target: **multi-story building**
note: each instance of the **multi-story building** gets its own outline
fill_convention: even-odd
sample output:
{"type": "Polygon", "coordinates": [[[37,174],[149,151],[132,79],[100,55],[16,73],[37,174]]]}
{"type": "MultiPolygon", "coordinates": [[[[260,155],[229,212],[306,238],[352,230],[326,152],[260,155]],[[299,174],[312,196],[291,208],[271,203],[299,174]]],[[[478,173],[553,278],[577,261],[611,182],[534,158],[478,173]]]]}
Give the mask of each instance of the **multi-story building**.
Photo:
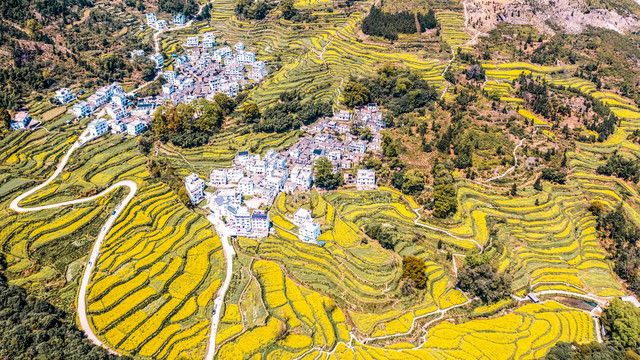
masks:
{"type": "Polygon", "coordinates": [[[243,51],[245,48],[245,46],[243,42],[237,42],[234,46],[235,50],[238,52],[243,51]]]}
{"type": "Polygon", "coordinates": [[[302,224],[299,229],[299,233],[298,238],[302,241],[310,243],[316,243],[318,238],[320,235],[320,225],[311,221],[309,221],[302,224]]]}
{"type": "Polygon", "coordinates": [[[235,168],[228,169],[227,172],[227,176],[228,182],[234,183],[238,183],[244,176],[244,172],[241,168],[233,167],[235,168]]]}
{"type": "Polygon", "coordinates": [[[122,106],[111,106],[111,105],[106,107],[106,113],[114,119],[119,120],[123,119],[128,116],[126,108],[122,106]]]}
{"type": "Polygon", "coordinates": [[[206,32],[203,37],[203,43],[202,41],[203,50],[206,50],[211,49],[214,47],[216,39],[214,34],[211,32],[206,32]]]}
{"type": "Polygon", "coordinates": [[[154,13],[147,13],[146,15],[146,19],[148,26],[154,27],[155,26],[157,21],[156,14],[154,13]]]}
{"type": "Polygon", "coordinates": [[[240,192],[245,196],[253,196],[255,193],[255,185],[252,179],[248,177],[245,177],[240,180],[239,185],[240,192]]]}
{"type": "Polygon", "coordinates": [[[91,115],[93,111],[91,106],[86,102],[85,101],[81,101],[79,102],[73,106],[73,112],[76,116],[77,117],[87,117],[91,115]]]}
{"type": "Polygon", "coordinates": [[[349,150],[356,152],[362,153],[366,152],[367,146],[367,145],[366,141],[362,140],[358,140],[356,141],[352,141],[349,145],[349,150]]]}
{"type": "Polygon", "coordinates": [[[66,104],[71,101],[75,99],[75,96],[72,95],[69,89],[65,88],[60,88],[62,89],[57,90],[55,95],[55,99],[61,104],[66,104]]]}
{"type": "Polygon", "coordinates": [[[228,183],[227,172],[223,169],[215,169],[211,171],[210,176],[210,181],[211,185],[216,186],[228,185],[226,184],[228,183]]]}
{"type": "Polygon", "coordinates": [[[185,15],[181,14],[176,14],[173,19],[173,23],[178,26],[184,26],[186,22],[186,20],[185,15]]]}
{"type": "Polygon", "coordinates": [[[227,56],[232,55],[232,51],[228,46],[224,46],[215,50],[213,55],[215,60],[219,62],[220,62],[227,57],[227,56]]]}
{"type": "Polygon", "coordinates": [[[360,169],[357,171],[356,188],[359,190],[368,190],[376,188],[375,173],[375,169],[360,169]]]}
{"type": "Polygon", "coordinates": [[[108,132],[109,128],[109,127],[106,120],[101,118],[92,121],[88,124],[88,128],[89,132],[92,137],[98,137],[107,132],[108,132]]]}
{"type": "Polygon", "coordinates": [[[187,40],[186,45],[189,47],[195,47],[199,46],[199,40],[198,36],[190,36],[192,37],[187,37],[187,40]]]}
{"type": "Polygon", "coordinates": [[[235,229],[237,235],[248,235],[251,233],[252,227],[251,215],[248,208],[245,206],[240,206],[236,212],[235,221],[235,229]]]}
{"type": "Polygon", "coordinates": [[[352,117],[352,113],[349,111],[345,110],[341,110],[338,114],[335,115],[335,119],[341,121],[350,121],[352,117]]]}
{"type": "Polygon", "coordinates": [[[156,25],[157,29],[167,29],[168,27],[168,25],[166,21],[164,20],[158,20],[157,22],[156,20],[156,25]]]}
{"type": "Polygon", "coordinates": [[[127,132],[129,135],[136,136],[140,134],[146,130],[146,124],[139,120],[135,120],[127,124],[127,132]]]}
{"type": "Polygon", "coordinates": [[[303,208],[299,208],[294,214],[294,222],[297,226],[301,226],[305,223],[308,222],[313,221],[313,219],[310,211],[306,209],[303,208]]]}
{"type": "Polygon", "coordinates": [[[261,210],[254,210],[251,215],[251,222],[252,234],[258,236],[265,236],[268,234],[270,221],[269,220],[269,213],[265,211],[261,210]]]}
{"type": "Polygon", "coordinates": [[[13,130],[19,130],[27,128],[31,120],[31,118],[30,117],[26,111],[21,111],[17,113],[16,113],[13,119],[10,123],[10,128],[13,130]]]}
{"type": "Polygon", "coordinates": [[[192,203],[196,204],[203,200],[205,196],[204,191],[205,184],[203,180],[199,178],[197,174],[194,173],[190,175],[185,179],[185,186],[187,190],[188,195],[192,203]]]}
{"type": "Polygon", "coordinates": [[[242,195],[238,190],[234,188],[235,189],[222,189],[217,191],[216,196],[218,198],[220,198],[221,202],[226,204],[226,203],[230,204],[237,205],[239,206],[242,202],[242,195]]]}
{"type": "Polygon", "coordinates": [[[237,56],[237,61],[242,64],[250,64],[256,61],[255,55],[253,52],[247,51],[238,51],[237,56]]]}
{"type": "Polygon", "coordinates": [[[107,124],[109,127],[112,134],[120,134],[127,131],[127,127],[126,124],[121,121],[113,119],[109,119],[111,120],[107,120],[107,124]]]}
{"type": "Polygon", "coordinates": [[[303,167],[299,166],[294,166],[291,172],[291,181],[300,187],[301,191],[306,191],[310,189],[313,181],[313,172],[311,167],[307,166],[303,167]]]}
{"type": "Polygon", "coordinates": [[[162,55],[162,54],[157,53],[152,55],[149,58],[155,62],[157,68],[163,68],[164,66],[164,59],[162,55]]]}
{"type": "Polygon", "coordinates": [[[167,82],[167,83],[172,85],[175,84],[176,78],[176,72],[174,71],[163,71],[163,76],[167,82]]]}

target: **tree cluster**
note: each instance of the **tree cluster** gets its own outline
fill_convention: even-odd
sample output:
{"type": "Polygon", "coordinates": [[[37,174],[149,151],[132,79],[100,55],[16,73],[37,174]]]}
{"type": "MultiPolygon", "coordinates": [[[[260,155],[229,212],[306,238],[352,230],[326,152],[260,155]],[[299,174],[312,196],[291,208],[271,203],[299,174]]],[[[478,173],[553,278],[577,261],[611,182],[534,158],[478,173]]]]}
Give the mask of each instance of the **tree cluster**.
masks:
{"type": "MultiPolygon", "coordinates": [[[[82,331],[77,328],[73,316],[62,311],[46,301],[27,294],[23,288],[16,286],[9,285],[5,277],[0,274],[0,329],[0,358],[16,360],[47,359],[94,360],[108,360],[117,359],[118,357],[110,354],[104,349],[89,342],[82,331]]],[[[124,359],[129,357],[120,357],[124,359]]]]}
{"type": "Polygon", "coordinates": [[[335,189],[340,186],[344,183],[344,179],[341,173],[333,171],[333,164],[325,157],[319,157],[315,162],[313,168],[315,179],[314,181],[316,186],[325,189],[335,189]]]}
{"type": "Polygon", "coordinates": [[[465,265],[458,271],[458,281],[457,285],[460,289],[480,298],[483,303],[494,303],[508,296],[511,291],[511,275],[498,273],[496,269],[491,265],[489,257],[478,254],[470,254],[465,259],[465,265]]]}
{"type": "Polygon", "coordinates": [[[188,16],[192,16],[198,13],[199,7],[195,0],[158,0],[157,4],[159,10],[165,12],[173,14],[183,14],[188,17],[188,16]]]}
{"type": "Polygon", "coordinates": [[[264,132],[284,132],[299,128],[304,125],[308,125],[316,121],[318,118],[332,115],[332,105],[326,101],[309,101],[305,103],[302,102],[302,96],[296,91],[280,93],[279,102],[269,107],[263,111],[262,119],[259,118],[259,110],[256,114],[255,109],[252,110],[252,116],[245,117],[245,120],[250,120],[254,122],[254,130],[264,132]]]}
{"type": "Polygon", "coordinates": [[[393,41],[398,39],[398,34],[412,34],[435,28],[437,24],[434,11],[430,10],[426,15],[421,13],[415,14],[408,11],[403,11],[396,13],[389,13],[382,11],[382,9],[373,5],[369,13],[364,19],[361,27],[364,34],[384,37],[385,39],[393,41]]]}
{"type": "Polygon", "coordinates": [[[544,168],[542,171],[541,175],[541,179],[545,180],[559,184],[565,184],[566,180],[566,174],[563,172],[558,168],[544,168]]]}
{"type": "Polygon", "coordinates": [[[552,347],[544,358],[544,360],[635,360],[640,359],[640,357],[631,350],[627,350],[619,344],[612,342],[608,342],[601,344],[597,342],[593,342],[585,344],[559,342],[552,347]]]}
{"type": "Polygon", "coordinates": [[[550,96],[549,84],[545,81],[540,82],[533,79],[531,74],[525,76],[523,72],[517,80],[514,80],[514,85],[518,83],[517,92],[518,97],[525,99],[530,107],[532,112],[539,114],[546,118],[548,118],[555,122],[559,120],[561,116],[571,116],[571,110],[570,106],[562,104],[558,101],[550,96]]]}
{"type": "Polygon", "coordinates": [[[259,0],[255,1],[249,0],[239,0],[236,2],[235,11],[236,15],[241,19],[250,20],[261,20],[265,18],[269,11],[273,8],[271,4],[264,0],[259,0]]]}
{"type": "Polygon", "coordinates": [[[396,228],[394,227],[382,225],[379,223],[375,222],[366,225],[364,229],[366,235],[375,240],[379,242],[382,247],[389,250],[393,250],[398,240],[395,235],[396,233],[396,228]]]}
{"type": "Polygon", "coordinates": [[[208,142],[209,135],[218,131],[223,123],[224,117],[232,111],[236,103],[225,94],[219,93],[214,96],[214,101],[211,102],[205,99],[198,99],[189,104],[180,104],[177,106],[163,107],[159,107],[154,114],[153,119],[152,128],[157,138],[164,142],[170,141],[175,145],[186,148],[200,146],[208,142]]]}
{"type": "Polygon", "coordinates": [[[603,243],[610,243],[607,250],[610,256],[613,260],[614,270],[618,276],[626,281],[630,289],[640,297],[640,249],[638,242],[640,239],[640,230],[633,222],[628,220],[622,207],[618,207],[615,211],[610,212],[606,212],[603,207],[596,203],[591,206],[589,210],[599,217],[597,221],[600,238],[604,240],[603,243]]]}
{"type": "Polygon", "coordinates": [[[454,180],[449,171],[442,163],[435,163],[432,169],[432,174],[434,179],[433,194],[433,215],[438,218],[446,218],[456,213],[458,204],[456,187],[454,185],[454,180]]]}
{"type": "Polygon", "coordinates": [[[188,207],[193,206],[182,180],[179,176],[176,170],[167,160],[153,158],[148,160],[147,165],[147,169],[152,177],[161,182],[167,185],[175,192],[182,203],[188,207]]]}
{"type": "Polygon", "coordinates": [[[397,69],[392,65],[387,63],[379,69],[377,75],[372,77],[356,78],[350,78],[342,92],[344,104],[350,107],[364,105],[370,102],[376,103],[385,107],[395,116],[402,114],[411,112],[417,109],[426,107],[438,98],[435,89],[431,86],[417,74],[406,69],[397,69]]]}
{"type": "Polygon", "coordinates": [[[418,289],[423,289],[426,287],[428,279],[426,273],[426,267],[425,263],[422,259],[412,256],[408,256],[403,258],[403,262],[402,263],[403,267],[401,279],[411,279],[414,286],[418,289]]]}
{"type": "Polygon", "coordinates": [[[615,175],[616,177],[632,181],[636,183],[638,182],[640,175],[640,170],[636,159],[629,159],[617,153],[613,153],[607,160],[606,164],[599,166],[596,170],[597,173],[609,176],[615,175]]]}
{"type": "Polygon", "coordinates": [[[626,348],[636,350],[640,350],[640,309],[627,302],[624,302],[618,298],[610,302],[608,307],[604,310],[601,317],[602,323],[605,328],[608,335],[612,340],[626,348]]]}

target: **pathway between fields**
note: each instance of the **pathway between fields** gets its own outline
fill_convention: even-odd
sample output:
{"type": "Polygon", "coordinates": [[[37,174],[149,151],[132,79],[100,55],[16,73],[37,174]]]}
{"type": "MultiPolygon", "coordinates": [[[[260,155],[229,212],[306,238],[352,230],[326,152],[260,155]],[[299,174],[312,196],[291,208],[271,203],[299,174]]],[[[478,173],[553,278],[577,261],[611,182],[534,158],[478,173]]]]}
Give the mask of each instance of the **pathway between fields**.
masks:
{"type": "MultiPolygon", "coordinates": [[[[451,47],[452,57],[447,64],[441,75],[442,77],[450,67],[456,56],[455,49],[459,47],[471,45],[476,44],[477,38],[481,33],[480,31],[474,29],[475,33],[471,39],[465,43],[461,45],[455,45],[451,47]]],[[[465,17],[464,26],[465,30],[469,28],[469,17],[468,12],[467,5],[466,1],[463,1],[464,13],[465,17]]],[[[444,98],[447,91],[451,84],[447,82],[447,84],[445,87],[440,99],[444,98]]]]}
{"type": "Polygon", "coordinates": [[[214,301],[214,312],[211,319],[210,334],[205,357],[205,360],[213,360],[216,350],[216,342],[217,328],[219,323],[222,307],[226,293],[229,287],[233,272],[233,256],[235,255],[235,251],[233,247],[229,242],[230,229],[221,221],[222,217],[220,211],[217,207],[210,207],[211,211],[207,218],[213,225],[219,236],[221,242],[226,264],[226,274],[224,282],[219,290],[216,298],[214,301]]]}
{"type": "Polygon", "coordinates": [[[81,327],[91,342],[106,349],[113,354],[119,354],[98,339],[91,327],[86,315],[86,296],[88,284],[91,277],[91,273],[100,254],[100,249],[102,242],[118,216],[135,195],[137,191],[137,184],[130,180],[126,180],[115,183],[105,190],[98,194],[90,197],[53,204],[27,208],[22,207],[18,204],[24,199],[46,186],[61,174],[73,151],[81,147],[90,138],[87,138],[87,130],[85,130],[78,141],[76,141],[61,160],[53,174],[43,183],[25,192],[12,201],[10,205],[11,209],[17,212],[29,212],[55,208],[92,201],[103,196],[120,187],[125,187],[129,188],[129,192],[123,201],[118,205],[101,230],[94,244],[87,264],[84,271],[77,299],[77,306],[78,316],[81,327]]]}
{"type": "Polygon", "coordinates": [[[507,175],[511,172],[514,171],[518,164],[518,159],[516,155],[518,148],[522,146],[524,141],[523,137],[518,144],[515,147],[513,151],[514,163],[514,165],[509,168],[502,174],[491,178],[487,180],[484,182],[488,182],[500,179],[507,175]]]}

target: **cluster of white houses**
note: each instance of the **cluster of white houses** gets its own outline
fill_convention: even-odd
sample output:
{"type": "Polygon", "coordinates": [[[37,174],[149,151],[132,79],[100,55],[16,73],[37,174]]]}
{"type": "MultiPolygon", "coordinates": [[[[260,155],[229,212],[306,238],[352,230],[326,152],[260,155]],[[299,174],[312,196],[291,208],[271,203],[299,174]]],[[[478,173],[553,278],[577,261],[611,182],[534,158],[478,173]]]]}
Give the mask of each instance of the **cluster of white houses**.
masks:
{"type": "MultiPolygon", "coordinates": [[[[167,29],[169,28],[169,23],[165,20],[157,19],[156,13],[146,13],[146,19],[147,25],[154,28],[158,30],[167,29]]],[[[186,18],[184,14],[175,14],[171,23],[176,27],[182,27],[186,25],[186,18]]]]}
{"type": "MultiPolygon", "coordinates": [[[[244,151],[239,151],[230,168],[216,168],[211,170],[208,185],[217,189],[210,203],[220,208],[226,219],[237,235],[263,237],[263,227],[254,225],[256,221],[262,221],[262,213],[257,210],[250,211],[248,207],[258,207],[255,205],[271,205],[281,192],[292,193],[297,191],[305,192],[311,189],[314,179],[313,164],[319,157],[326,156],[334,165],[334,169],[347,168],[360,162],[367,150],[375,151],[375,146],[371,146],[373,140],[379,139],[380,132],[385,126],[375,104],[356,110],[355,115],[340,113],[332,119],[322,119],[307,129],[316,135],[302,138],[287,150],[280,152],[270,149],[262,156],[244,151]],[[343,128],[350,129],[352,125],[346,122],[357,122],[370,127],[373,137],[372,141],[356,139],[347,133],[334,137],[338,124],[343,128]],[[258,214],[258,220],[254,220],[254,214],[258,214]],[[252,199],[247,201],[243,203],[243,199],[252,199]]],[[[294,215],[294,222],[298,227],[298,236],[301,241],[316,243],[320,233],[320,225],[314,222],[309,210],[299,209],[294,215]]],[[[198,204],[204,197],[205,181],[194,174],[187,178],[185,185],[193,202],[198,204]]],[[[358,169],[355,182],[356,188],[360,190],[376,189],[375,171],[371,169],[358,169]]]]}
{"type": "Polygon", "coordinates": [[[235,53],[230,47],[226,46],[213,50],[215,43],[215,36],[211,33],[205,33],[201,44],[198,36],[187,38],[186,47],[196,47],[185,54],[175,58],[174,69],[162,72],[167,84],[163,85],[163,97],[177,103],[188,102],[197,98],[206,98],[211,100],[216,93],[223,93],[231,97],[235,97],[239,90],[251,81],[259,83],[268,73],[265,61],[257,61],[254,52],[244,50],[244,44],[239,42],[234,45],[235,53]]]}

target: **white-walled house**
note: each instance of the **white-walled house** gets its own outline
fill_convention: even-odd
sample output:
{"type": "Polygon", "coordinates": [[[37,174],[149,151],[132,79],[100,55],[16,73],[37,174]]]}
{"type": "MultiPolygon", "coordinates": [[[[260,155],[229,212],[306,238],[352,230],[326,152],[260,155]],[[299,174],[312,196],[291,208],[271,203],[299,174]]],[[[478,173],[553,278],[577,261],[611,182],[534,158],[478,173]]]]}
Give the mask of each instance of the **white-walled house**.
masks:
{"type": "Polygon", "coordinates": [[[261,210],[254,210],[251,215],[251,222],[252,234],[260,236],[267,236],[269,229],[269,213],[265,211],[261,210]]]}
{"type": "Polygon", "coordinates": [[[356,188],[359,190],[370,190],[376,188],[375,173],[375,169],[360,169],[357,171],[356,188]]]}
{"type": "Polygon", "coordinates": [[[234,46],[235,50],[238,52],[243,51],[245,48],[245,46],[243,42],[237,42],[234,46]]]}
{"type": "Polygon", "coordinates": [[[189,36],[191,37],[187,37],[186,45],[190,47],[195,47],[199,46],[199,40],[198,36],[189,36]]]}
{"type": "Polygon", "coordinates": [[[251,233],[252,226],[251,215],[248,208],[245,206],[240,206],[236,212],[235,221],[235,229],[237,235],[247,235],[251,233]]]}
{"type": "Polygon", "coordinates": [[[228,182],[234,183],[238,183],[244,176],[244,172],[241,168],[233,167],[235,168],[228,169],[227,172],[227,176],[228,182]]]}
{"type": "Polygon", "coordinates": [[[240,180],[239,185],[240,192],[241,192],[243,196],[254,196],[255,192],[255,185],[252,179],[248,177],[245,177],[240,180]]]}
{"type": "Polygon", "coordinates": [[[185,15],[181,14],[176,14],[175,16],[174,14],[173,23],[176,25],[181,26],[185,25],[186,20],[185,15]]]}
{"type": "Polygon", "coordinates": [[[146,18],[148,26],[155,26],[157,20],[156,15],[155,13],[147,13],[146,16],[146,18]]]}
{"type": "Polygon", "coordinates": [[[222,169],[213,169],[210,174],[210,181],[211,185],[216,186],[227,185],[228,181],[227,174],[226,170],[222,169]]]}
{"type": "Polygon", "coordinates": [[[10,124],[10,128],[13,130],[21,130],[27,128],[31,120],[31,119],[27,112],[26,111],[17,112],[10,124]]]}
{"type": "Polygon", "coordinates": [[[109,128],[106,120],[102,118],[91,121],[88,125],[88,128],[89,132],[92,137],[98,137],[107,132],[108,132],[109,128]]]}
{"type": "Polygon", "coordinates": [[[294,214],[294,222],[297,226],[301,226],[305,223],[313,220],[311,213],[309,210],[303,208],[299,208],[294,214]]]}
{"type": "Polygon", "coordinates": [[[75,96],[72,95],[69,89],[65,88],[60,88],[62,89],[56,90],[55,99],[61,104],[66,104],[71,101],[75,99],[75,96]]]}
{"type": "Polygon", "coordinates": [[[162,54],[159,54],[158,53],[151,55],[149,58],[155,62],[157,68],[161,68],[164,67],[164,59],[162,54]]]}
{"type": "Polygon", "coordinates": [[[146,125],[142,122],[138,120],[136,120],[132,122],[127,124],[127,132],[129,135],[136,136],[140,134],[146,130],[146,125]]]}
{"type": "Polygon", "coordinates": [[[311,221],[309,221],[302,224],[299,229],[299,240],[310,243],[316,243],[318,238],[320,235],[320,225],[311,221]]]}
{"type": "Polygon", "coordinates": [[[197,204],[205,197],[204,193],[204,189],[205,185],[203,180],[199,178],[197,174],[194,173],[190,175],[185,179],[185,186],[187,190],[189,197],[193,204],[197,204]]]}
{"type": "Polygon", "coordinates": [[[91,115],[92,113],[92,109],[90,105],[86,102],[85,101],[81,101],[79,102],[73,106],[73,112],[76,116],[77,117],[87,117],[91,115]]]}

